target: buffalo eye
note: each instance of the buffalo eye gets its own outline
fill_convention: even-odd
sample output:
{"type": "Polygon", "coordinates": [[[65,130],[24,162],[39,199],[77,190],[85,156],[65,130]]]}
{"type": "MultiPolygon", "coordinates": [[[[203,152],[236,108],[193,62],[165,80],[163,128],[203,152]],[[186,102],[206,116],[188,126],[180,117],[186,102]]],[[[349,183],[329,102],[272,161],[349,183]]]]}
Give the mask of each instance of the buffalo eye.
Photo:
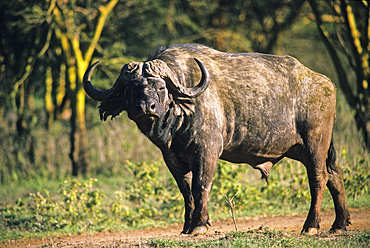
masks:
{"type": "Polygon", "coordinates": [[[164,82],[160,82],[156,85],[158,86],[156,87],[158,91],[164,91],[166,87],[165,83],[164,82]]]}

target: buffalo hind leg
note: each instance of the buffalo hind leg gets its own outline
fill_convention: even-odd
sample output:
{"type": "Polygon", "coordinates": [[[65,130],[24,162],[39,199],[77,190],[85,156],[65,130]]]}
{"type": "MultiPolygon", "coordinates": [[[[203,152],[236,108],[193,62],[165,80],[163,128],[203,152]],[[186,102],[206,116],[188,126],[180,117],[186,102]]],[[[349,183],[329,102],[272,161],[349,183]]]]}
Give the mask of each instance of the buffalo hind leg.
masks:
{"type": "Polygon", "coordinates": [[[324,193],[326,181],[327,181],[327,174],[325,170],[315,170],[311,168],[307,168],[308,174],[309,182],[311,197],[311,206],[306,220],[303,227],[302,233],[306,233],[310,235],[315,235],[318,231],[320,227],[320,211],[324,193]]]}
{"type": "Polygon", "coordinates": [[[336,166],[335,170],[329,170],[329,179],[327,183],[327,186],[332,196],[335,208],[335,213],[336,217],[331,229],[331,232],[335,232],[343,230],[346,230],[346,226],[350,225],[350,215],[348,209],[344,185],[343,176],[342,170],[337,166],[336,166]]]}

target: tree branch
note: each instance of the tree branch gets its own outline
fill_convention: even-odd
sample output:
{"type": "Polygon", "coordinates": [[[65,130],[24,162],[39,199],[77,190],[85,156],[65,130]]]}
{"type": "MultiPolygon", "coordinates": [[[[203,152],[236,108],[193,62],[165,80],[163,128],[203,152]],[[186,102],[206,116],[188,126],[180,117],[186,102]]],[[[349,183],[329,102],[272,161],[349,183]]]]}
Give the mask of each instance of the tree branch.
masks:
{"type": "Polygon", "coordinates": [[[309,0],[310,5],[313,13],[314,13],[316,20],[317,27],[319,34],[322,38],[327,49],[332,59],[336,72],[337,72],[339,84],[345,96],[347,103],[354,109],[356,108],[358,101],[357,97],[355,97],[349,84],[347,76],[343,67],[340,61],[340,59],[329,39],[328,34],[325,30],[322,22],[321,15],[319,11],[315,0],[309,0]]]}
{"type": "Polygon", "coordinates": [[[301,8],[305,2],[306,1],[293,1],[292,4],[291,8],[288,9],[289,13],[285,16],[284,20],[280,23],[276,21],[273,27],[269,32],[272,32],[272,38],[269,39],[268,43],[264,49],[267,52],[271,52],[274,45],[275,45],[279,35],[286,29],[291,26],[291,25],[294,21],[299,13],[301,8]]]}
{"type": "Polygon", "coordinates": [[[362,67],[362,60],[361,56],[363,52],[363,51],[360,40],[360,33],[357,27],[354,15],[352,11],[352,7],[344,0],[340,0],[340,7],[345,20],[346,30],[351,49],[352,49],[353,57],[355,61],[355,69],[357,77],[357,88],[360,89],[362,88],[361,85],[364,77],[362,67]]]}
{"type": "Polygon", "coordinates": [[[104,6],[100,6],[99,10],[101,14],[98,21],[94,35],[90,45],[87,51],[86,50],[84,61],[90,61],[94,51],[97,45],[97,43],[101,35],[106,19],[108,15],[112,10],[115,6],[117,4],[118,0],[111,0],[109,3],[104,6]]]}
{"type": "Polygon", "coordinates": [[[15,84],[13,90],[11,94],[11,97],[14,98],[20,85],[22,85],[32,72],[37,59],[41,57],[46,52],[49,47],[52,34],[52,29],[49,29],[46,38],[45,43],[42,49],[32,58],[31,57],[27,60],[31,61],[27,64],[26,68],[26,72],[23,75],[15,84]]]}

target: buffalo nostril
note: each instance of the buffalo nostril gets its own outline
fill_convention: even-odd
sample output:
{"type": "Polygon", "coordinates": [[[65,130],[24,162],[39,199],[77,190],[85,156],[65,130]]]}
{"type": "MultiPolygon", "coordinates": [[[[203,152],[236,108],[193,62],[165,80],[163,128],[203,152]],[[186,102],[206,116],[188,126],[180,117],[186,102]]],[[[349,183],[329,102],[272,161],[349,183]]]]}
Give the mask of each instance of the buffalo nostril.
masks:
{"type": "Polygon", "coordinates": [[[150,105],[150,109],[153,111],[154,111],[156,107],[155,103],[153,103],[150,105]]]}

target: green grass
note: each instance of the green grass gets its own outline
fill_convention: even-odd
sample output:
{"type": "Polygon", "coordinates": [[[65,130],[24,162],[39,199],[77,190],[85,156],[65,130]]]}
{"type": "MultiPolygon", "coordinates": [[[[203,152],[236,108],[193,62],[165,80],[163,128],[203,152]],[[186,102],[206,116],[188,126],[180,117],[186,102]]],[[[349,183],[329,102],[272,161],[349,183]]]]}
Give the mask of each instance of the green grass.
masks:
{"type": "Polygon", "coordinates": [[[349,232],[339,235],[334,235],[322,234],[314,237],[286,232],[267,229],[257,231],[235,232],[227,233],[224,237],[213,240],[204,240],[200,241],[186,240],[177,241],[166,239],[151,239],[148,244],[152,247],[325,247],[368,247],[370,240],[370,233],[349,232]]]}

